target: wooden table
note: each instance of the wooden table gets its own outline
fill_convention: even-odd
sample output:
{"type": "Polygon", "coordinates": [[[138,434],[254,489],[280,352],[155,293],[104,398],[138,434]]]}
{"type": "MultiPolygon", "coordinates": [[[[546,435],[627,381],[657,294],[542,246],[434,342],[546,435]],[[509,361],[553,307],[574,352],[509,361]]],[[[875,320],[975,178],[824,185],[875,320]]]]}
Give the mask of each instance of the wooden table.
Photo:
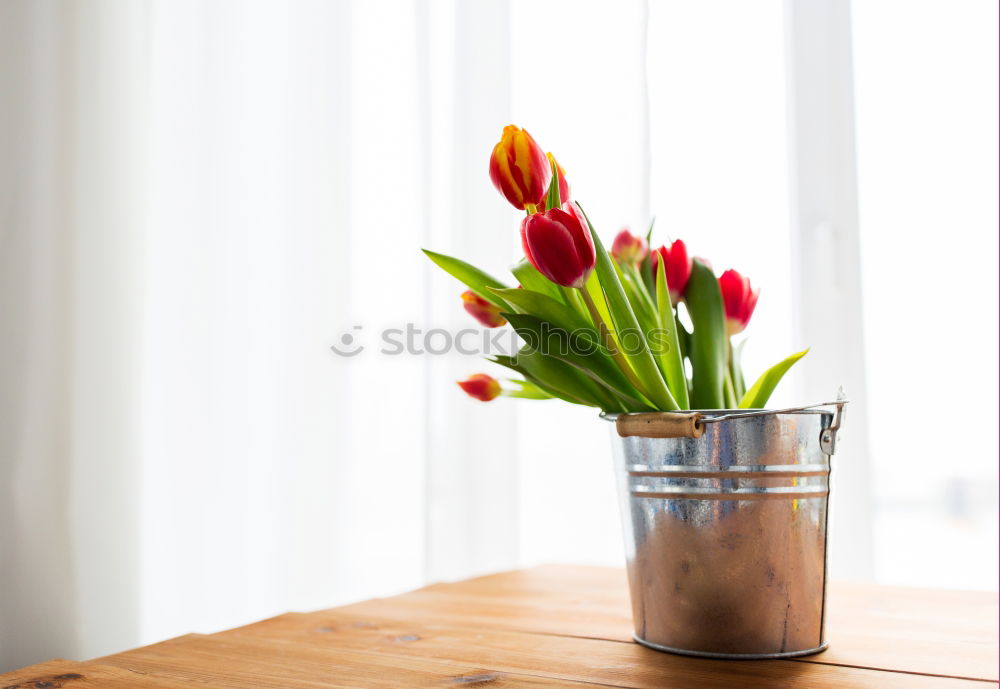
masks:
{"type": "Polygon", "coordinates": [[[998,684],[998,603],[997,594],[891,588],[857,584],[834,584],[830,593],[828,634],[832,645],[825,653],[797,660],[731,661],[698,659],[655,652],[632,642],[625,576],[622,570],[590,567],[549,566],[430,586],[414,592],[313,613],[290,613],[241,628],[210,635],[193,634],[88,662],[54,660],[0,676],[0,689],[187,689],[267,687],[284,689],[438,687],[472,686],[541,688],[562,687],[723,688],[786,687],[837,688],[950,687],[972,689],[998,684]]]}

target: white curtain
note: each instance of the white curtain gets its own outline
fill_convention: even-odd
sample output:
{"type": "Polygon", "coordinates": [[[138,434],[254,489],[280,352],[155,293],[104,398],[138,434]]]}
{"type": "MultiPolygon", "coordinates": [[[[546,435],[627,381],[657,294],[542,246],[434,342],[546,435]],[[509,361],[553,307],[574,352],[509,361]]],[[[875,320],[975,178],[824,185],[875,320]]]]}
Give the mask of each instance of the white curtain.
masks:
{"type": "MultiPolygon", "coordinates": [[[[863,578],[873,575],[857,214],[854,190],[850,15],[842,0],[801,3],[466,0],[7,0],[0,4],[0,479],[0,671],[53,657],[88,658],[192,631],[211,632],[293,609],[313,609],[494,570],[553,560],[621,565],[621,539],[604,425],[590,410],[549,403],[471,402],[452,383],[476,371],[503,374],[474,355],[381,354],[384,330],[419,328],[414,347],[439,346],[427,332],[470,327],[458,297],[463,287],[426,261],[421,246],[463,257],[501,277],[519,255],[518,218],[488,183],[486,159],[504,124],[516,121],[559,157],[575,193],[608,241],[624,223],[642,231],[656,213],[658,241],[679,237],[721,269],[737,267],[764,288],[744,358],[751,372],[811,343],[811,357],[774,398],[776,405],[820,401],[839,380],[855,381],[851,413],[838,460],[831,561],[835,575],[863,578]],[[813,293],[831,301],[821,317],[793,295],[813,293]],[[824,259],[816,271],[796,273],[797,255],[824,259]],[[330,346],[365,347],[356,357],[337,356],[330,346]]],[[[881,159],[877,188],[911,199],[891,160],[881,159]]],[[[924,366],[920,346],[893,355],[900,371],[924,366]]],[[[995,319],[975,324],[975,340],[996,347],[995,319]]],[[[876,447],[895,447],[897,429],[872,424],[876,447]]],[[[891,64],[862,93],[885,92],[898,70],[891,64]]],[[[928,124],[927,136],[946,141],[949,119],[928,124]]],[[[996,232],[969,215],[969,237],[996,232]]],[[[882,542],[898,543],[906,524],[881,533],[882,542]]],[[[972,382],[974,361],[949,363],[972,382]]],[[[962,553],[996,553],[995,538],[962,553]]],[[[908,396],[920,399],[920,380],[909,376],[908,396]]]]}
{"type": "MultiPolygon", "coordinates": [[[[526,413],[510,403],[476,405],[460,394],[453,381],[487,366],[474,356],[380,355],[382,328],[469,328],[458,297],[462,288],[427,262],[421,246],[467,257],[501,276],[517,255],[516,216],[493,191],[486,174],[486,160],[503,124],[532,111],[523,98],[515,114],[512,64],[521,74],[520,94],[552,108],[575,99],[572,128],[539,121],[534,133],[550,149],[560,151],[578,189],[593,188],[594,212],[611,223],[648,221],[643,177],[640,80],[616,84],[615,71],[635,73],[641,57],[641,3],[589,11],[576,29],[610,42],[604,73],[574,73],[569,61],[593,52],[569,25],[562,31],[563,73],[615,100],[591,109],[576,86],[541,95],[549,67],[524,58],[511,15],[534,13],[528,3],[401,0],[394,2],[23,1],[0,4],[0,274],[5,334],[0,346],[3,394],[0,421],[0,669],[58,656],[85,658],[191,631],[213,631],[292,609],[316,608],[543,559],[566,518],[544,529],[533,551],[519,543],[539,530],[521,516],[534,504],[550,510],[552,490],[526,498],[521,488],[554,449],[516,433],[526,413]],[[622,148],[611,161],[596,159],[576,143],[613,130],[622,148]],[[330,349],[346,332],[367,348],[359,357],[337,357],[330,349]],[[601,203],[600,185],[618,190],[601,203]]],[[[591,433],[545,442],[567,453],[557,470],[577,468],[580,498],[600,497],[604,511],[575,520],[575,542],[585,541],[588,524],[602,530],[604,546],[589,559],[618,558],[619,541],[609,470],[593,443],[607,441],[590,411],[549,409],[530,415],[534,423],[587,423],[591,433]]]]}
{"type": "Polygon", "coordinates": [[[142,325],[145,286],[142,276],[146,65],[143,61],[148,9],[141,3],[14,3],[0,4],[0,190],[0,298],[5,333],[0,344],[0,610],[0,666],[8,668],[47,657],[89,655],[134,643],[139,637],[142,447],[142,325]]]}

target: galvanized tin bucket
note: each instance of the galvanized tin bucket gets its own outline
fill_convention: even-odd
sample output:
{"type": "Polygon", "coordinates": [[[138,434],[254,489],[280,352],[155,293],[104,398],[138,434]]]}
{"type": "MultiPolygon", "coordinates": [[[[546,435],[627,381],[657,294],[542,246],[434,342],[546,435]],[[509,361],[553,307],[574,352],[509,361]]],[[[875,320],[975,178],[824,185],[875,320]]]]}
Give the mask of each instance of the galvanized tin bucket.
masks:
{"type": "Polygon", "coordinates": [[[810,407],[771,411],[723,410],[701,412],[604,415],[615,424],[612,429],[636,640],[650,648],[690,655],[730,658],[774,658],[816,654],[826,647],[824,628],[827,569],[827,521],[830,465],[844,401],[837,401],[835,414],[810,407]]]}

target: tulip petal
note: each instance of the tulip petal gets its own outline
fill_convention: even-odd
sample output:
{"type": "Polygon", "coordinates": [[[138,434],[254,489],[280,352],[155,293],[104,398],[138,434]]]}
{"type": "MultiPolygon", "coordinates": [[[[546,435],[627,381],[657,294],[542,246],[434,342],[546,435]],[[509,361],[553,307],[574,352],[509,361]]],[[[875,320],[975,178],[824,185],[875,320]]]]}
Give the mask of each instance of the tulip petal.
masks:
{"type": "Polygon", "coordinates": [[[458,381],[457,383],[462,390],[468,395],[480,401],[487,402],[493,400],[501,394],[502,390],[498,381],[486,374],[474,374],[464,381],[458,381]]]}
{"type": "Polygon", "coordinates": [[[693,263],[682,240],[678,239],[673,242],[670,249],[670,256],[667,265],[667,275],[672,301],[676,304],[684,294],[692,271],[693,263]]]}
{"type": "Polygon", "coordinates": [[[574,202],[567,202],[562,205],[561,210],[574,220],[580,231],[575,231],[571,233],[581,263],[587,270],[588,274],[595,264],[596,258],[596,251],[594,241],[591,235],[589,222],[578,205],[574,202]]]}
{"type": "Polygon", "coordinates": [[[500,140],[493,149],[490,160],[489,173],[494,185],[512,205],[522,210],[543,200],[551,175],[545,154],[528,132],[513,125],[508,125],[504,129],[500,140]]]}
{"type": "Polygon", "coordinates": [[[752,317],[759,295],[759,290],[752,288],[749,278],[745,277],[735,270],[730,269],[724,272],[719,278],[719,285],[723,295],[729,334],[736,334],[743,331],[752,317]]]}
{"type": "Polygon", "coordinates": [[[522,243],[527,257],[540,272],[558,285],[578,287],[582,285],[593,264],[590,255],[592,251],[587,243],[579,240],[575,235],[583,233],[574,217],[561,209],[551,209],[543,213],[536,214],[526,217],[522,222],[521,229],[522,243]]]}
{"type": "Polygon", "coordinates": [[[489,328],[499,327],[507,323],[500,315],[501,308],[478,296],[473,290],[467,290],[461,295],[464,309],[482,325],[489,328]]]}
{"type": "Polygon", "coordinates": [[[642,237],[632,234],[627,227],[621,230],[613,241],[611,251],[612,255],[618,263],[633,264],[640,263],[645,260],[648,250],[647,242],[642,237]]]}

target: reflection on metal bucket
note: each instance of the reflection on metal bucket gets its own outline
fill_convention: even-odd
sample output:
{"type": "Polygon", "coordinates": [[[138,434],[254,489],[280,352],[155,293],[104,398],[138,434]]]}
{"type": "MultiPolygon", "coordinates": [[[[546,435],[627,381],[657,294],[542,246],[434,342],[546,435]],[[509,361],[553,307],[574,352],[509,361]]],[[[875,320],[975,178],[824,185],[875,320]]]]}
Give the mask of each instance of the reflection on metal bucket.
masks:
{"type": "MultiPolygon", "coordinates": [[[[803,410],[790,412],[705,412],[698,420],[698,437],[647,437],[627,434],[622,423],[612,429],[636,639],[649,647],[686,654],[738,658],[783,657],[813,653],[825,648],[824,628],[829,474],[836,428],[830,411],[803,410]]],[[[652,419],[657,415],[628,415],[630,422],[652,419]]]]}

